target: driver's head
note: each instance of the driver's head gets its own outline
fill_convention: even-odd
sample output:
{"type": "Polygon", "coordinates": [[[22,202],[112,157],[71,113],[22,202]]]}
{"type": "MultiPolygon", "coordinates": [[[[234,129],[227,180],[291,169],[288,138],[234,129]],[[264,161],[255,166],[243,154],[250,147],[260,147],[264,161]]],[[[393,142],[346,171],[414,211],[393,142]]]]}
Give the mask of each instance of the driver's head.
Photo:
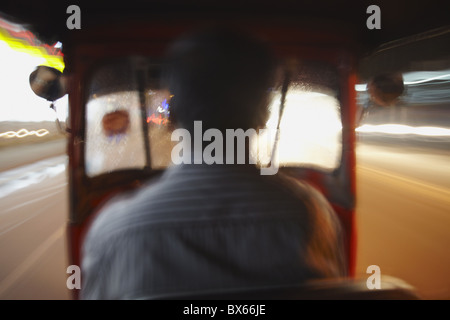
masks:
{"type": "Polygon", "coordinates": [[[168,52],[165,76],[165,83],[173,95],[170,108],[174,120],[179,127],[191,129],[194,121],[202,121],[203,128],[232,129],[242,128],[243,130],[264,126],[268,115],[267,109],[270,89],[273,79],[274,61],[270,51],[261,41],[240,32],[222,28],[212,28],[207,30],[194,33],[180,39],[173,44],[168,52]]]}

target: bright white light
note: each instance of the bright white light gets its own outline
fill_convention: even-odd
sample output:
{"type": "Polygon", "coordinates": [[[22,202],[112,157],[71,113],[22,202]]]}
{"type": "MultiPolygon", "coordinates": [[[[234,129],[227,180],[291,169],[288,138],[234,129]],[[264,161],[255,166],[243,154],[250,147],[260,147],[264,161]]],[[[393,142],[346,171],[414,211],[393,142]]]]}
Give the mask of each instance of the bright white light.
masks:
{"type": "Polygon", "coordinates": [[[410,85],[424,83],[440,79],[450,79],[450,70],[444,70],[440,71],[421,71],[404,73],[403,76],[405,85],[410,85]]]}
{"type": "MultiPolygon", "coordinates": [[[[6,42],[0,40],[0,107],[0,121],[55,121],[56,117],[55,112],[50,107],[50,102],[34,94],[29,85],[29,76],[34,69],[45,62],[44,58],[35,57],[23,52],[12,50],[6,42]]],[[[59,118],[65,120],[68,112],[68,95],[58,100],[55,104],[57,108],[59,118]]]]}
{"type": "Polygon", "coordinates": [[[62,48],[62,43],[58,41],[54,46],[56,48],[62,48]]]}
{"type": "Polygon", "coordinates": [[[355,90],[361,92],[367,91],[367,84],[356,84],[355,86],[355,90]]]}
{"type": "Polygon", "coordinates": [[[405,125],[395,124],[390,124],[374,125],[366,124],[361,126],[356,129],[357,132],[373,133],[396,134],[410,134],[426,136],[450,136],[450,129],[437,127],[430,127],[426,126],[418,127],[414,127],[405,125]]]}
{"type": "MultiPolygon", "coordinates": [[[[327,169],[335,169],[339,164],[342,145],[341,137],[342,131],[342,126],[338,100],[331,96],[316,92],[310,92],[292,89],[288,93],[285,103],[285,107],[280,125],[277,155],[280,164],[291,165],[311,164],[327,169]]],[[[275,141],[275,136],[278,120],[280,95],[277,95],[274,99],[271,106],[271,115],[265,126],[270,129],[268,133],[272,137],[259,136],[259,149],[264,151],[260,156],[260,161],[264,164],[268,163],[267,155],[264,153],[267,148],[264,144],[275,141]]]]}

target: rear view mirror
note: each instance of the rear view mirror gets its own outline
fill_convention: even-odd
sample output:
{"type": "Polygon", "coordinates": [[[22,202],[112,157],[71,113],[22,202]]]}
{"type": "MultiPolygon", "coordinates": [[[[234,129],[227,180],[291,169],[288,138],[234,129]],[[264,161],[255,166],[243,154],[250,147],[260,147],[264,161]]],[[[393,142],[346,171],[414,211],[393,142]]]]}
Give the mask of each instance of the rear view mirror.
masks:
{"type": "MultiPolygon", "coordinates": [[[[53,102],[64,96],[67,92],[66,82],[65,78],[62,73],[58,70],[54,68],[46,66],[38,66],[35,71],[30,74],[29,80],[30,86],[32,90],[36,95],[45,99],[51,102],[50,107],[52,109],[56,112],[55,106],[53,102]]],[[[58,130],[62,133],[70,132],[69,128],[63,128],[58,118],[56,118],[56,122],[58,127],[58,130]]]]}
{"type": "Polygon", "coordinates": [[[404,91],[404,87],[403,78],[401,73],[394,74],[385,74],[379,75],[371,79],[367,87],[370,95],[370,99],[377,104],[381,106],[389,106],[393,105],[396,101],[398,97],[402,95],[404,91]]]}
{"type": "Polygon", "coordinates": [[[40,97],[52,102],[60,98],[66,94],[66,89],[63,77],[61,72],[57,69],[46,66],[38,66],[35,71],[31,73],[29,78],[30,86],[34,93],[40,97]]]}

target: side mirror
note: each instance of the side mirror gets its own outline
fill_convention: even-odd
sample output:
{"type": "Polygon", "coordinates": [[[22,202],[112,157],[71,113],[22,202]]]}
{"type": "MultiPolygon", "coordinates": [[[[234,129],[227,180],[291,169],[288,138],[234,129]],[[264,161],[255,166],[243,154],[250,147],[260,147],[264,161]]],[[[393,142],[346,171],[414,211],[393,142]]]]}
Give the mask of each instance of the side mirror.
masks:
{"type": "Polygon", "coordinates": [[[30,86],[34,93],[40,97],[52,102],[64,96],[67,92],[63,75],[60,71],[54,68],[49,67],[45,66],[38,66],[36,70],[31,73],[29,78],[30,86]]]}
{"type": "MultiPolygon", "coordinates": [[[[36,95],[45,99],[51,102],[50,107],[52,109],[56,112],[53,102],[64,96],[67,92],[66,80],[62,73],[58,70],[54,68],[46,66],[38,66],[35,71],[30,74],[29,80],[30,86],[32,90],[36,95]]],[[[64,134],[71,131],[67,128],[63,128],[57,117],[56,117],[56,123],[59,131],[64,134]]]]}
{"type": "Polygon", "coordinates": [[[370,95],[370,99],[377,104],[381,106],[390,106],[394,104],[398,97],[402,95],[404,91],[403,77],[401,73],[394,74],[385,74],[379,75],[371,79],[367,87],[370,95]]]}

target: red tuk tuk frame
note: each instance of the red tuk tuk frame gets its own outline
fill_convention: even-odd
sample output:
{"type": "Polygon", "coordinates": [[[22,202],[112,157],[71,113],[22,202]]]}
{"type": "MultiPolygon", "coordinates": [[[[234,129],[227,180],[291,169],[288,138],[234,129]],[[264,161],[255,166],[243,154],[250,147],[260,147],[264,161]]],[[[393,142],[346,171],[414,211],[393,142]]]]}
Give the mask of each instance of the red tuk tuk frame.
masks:
{"type": "MultiPolygon", "coordinates": [[[[113,23],[71,33],[64,46],[65,74],[70,78],[69,95],[70,115],[69,119],[70,133],[68,141],[69,169],[69,187],[70,193],[68,235],[70,264],[81,265],[81,247],[90,223],[103,202],[114,194],[137,187],[158,173],[149,169],[120,171],[89,178],[85,169],[85,155],[86,83],[92,69],[105,59],[133,55],[160,57],[164,54],[167,44],[182,34],[209,22],[169,18],[142,22],[113,23]]],[[[271,44],[276,55],[281,59],[293,56],[302,59],[312,59],[326,62],[335,66],[339,73],[342,129],[342,153],[340,166],[330,174],[311,168],[280,168],[297,178],[306,180],[320,190],[329,200],[341,220],[345,235],[345,244],[349,268],[349,277],[354,276],[356,260],[355,204],[356,198],[355,173],[355,125],[356,103],[355,85],[357,80],[356,59],[356,47],[350,31],[341,27],[324,25],[316,29],[306,28],[302,25],[282,20],[271,21],[247,18],[242,20],[234,20],[231,25],[263,37],[271,44]]]]}

